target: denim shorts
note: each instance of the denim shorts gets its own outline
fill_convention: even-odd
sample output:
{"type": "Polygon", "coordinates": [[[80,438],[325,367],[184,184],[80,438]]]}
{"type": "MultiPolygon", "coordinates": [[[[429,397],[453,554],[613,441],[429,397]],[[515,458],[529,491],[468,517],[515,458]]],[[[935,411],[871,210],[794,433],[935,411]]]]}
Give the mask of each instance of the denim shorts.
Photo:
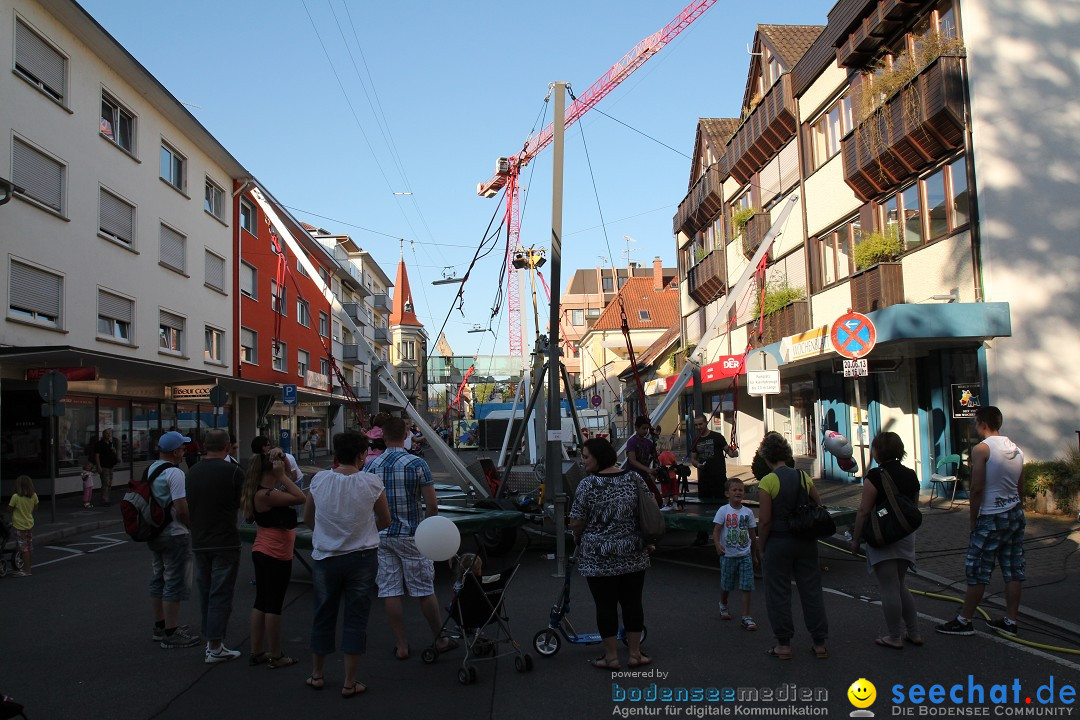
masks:
{"type": "Polygon", "coordinates": [[[423,597],[434,594],[434,563],[419,552],[412,537],[399,537],[382,537],[378,552],[378,560],[379,564],[377,581],[379,598],[402,596],[407,593],[413,597],[423,597]]]}
{"type": "Polygon", "coordinates": [[[162,534],[149,542],[148,546],[152,553],[152,575],[149,586],[149,595],[153,598],[160,598],[165,601],[177,602],[189,599],[193,576],[191,540],[190,534],[176,535],[162,534]]]}
{"type": "Polygon", "coordinates": [[[1022,507],[1017,506],[1007,512],[979,516],[971,533],[965,563],[965,577],[968,585],[988,585],[996,560],[1000,567],[1003,582],[1022,581],[1026,580],[1023,544],[1026,522],[1022,507]]]}
{"type": "Polygon", "coordinates": [[[749,555],[734,557],[723,556],[719,558],[721,574],[720,582],[722,591],[738,590],[748,592],[754,591],[754,577],[752,560],[749,555]]]}

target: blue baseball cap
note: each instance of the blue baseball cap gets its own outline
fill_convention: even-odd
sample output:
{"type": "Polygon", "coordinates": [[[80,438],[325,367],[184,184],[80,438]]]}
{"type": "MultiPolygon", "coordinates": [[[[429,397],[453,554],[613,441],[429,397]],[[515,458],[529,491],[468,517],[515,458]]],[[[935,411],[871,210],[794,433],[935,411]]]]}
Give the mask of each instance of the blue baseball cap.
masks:
{"type": "Polygon", "coordinates": [[[173,452],[186,443],[191,442],[191,437],[186,437],[176,431],[170,431],[159,437],[158,444],[158,448],[160,452],[173,452]]]}

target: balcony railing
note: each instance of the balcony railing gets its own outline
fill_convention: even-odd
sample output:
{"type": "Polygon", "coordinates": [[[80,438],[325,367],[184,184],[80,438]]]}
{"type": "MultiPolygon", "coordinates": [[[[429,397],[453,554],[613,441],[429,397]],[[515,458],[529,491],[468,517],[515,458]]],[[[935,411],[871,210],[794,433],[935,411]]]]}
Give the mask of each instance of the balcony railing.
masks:
{"type": "Polygon", "coordinates": [[[389,332],[387,328],[374,328],[374,339],[376,342],[385,343],[389,342],[389,332]]]}
{"type": "Polygon", "coordinates": [[[353,364],[367,364],[366,358],[363,358],[361,353],[359,344],[346,344],[342,346],[342,357],[343,361],[353,364]]]}
{"type": "Polygon", "coordinates": [[[722,184],[723,176],[718,164],[712,164],[694,184],[680,205],[675,220],[674,232],[677,233],[681,230],[690,236],[700,228],[706,225],[721,212],[723,207],[722,194],[722,184]]]}
{"type": "Polygon", "coordinates": [[[730,173],[740,184],[744,184],[785,146],[794,136],[798,127],[796,107],[789,73],[785,73],[770,89],[741,125],[727,145],[726,155],[730,157],[730,173]]]}
{"type": "Polygon", "coordinates": [[[687,274],[688,292],[699,306],[704,306],[726,292],[726,265],[723,249],[715,249],[694,266],[690,268],[687,274]]]}
{"type": "MultiPolygon", "coordinates": [[[[743,229],[742,244],[743,253],[747,259],[751,259],[760,246],[771,226],[770,214],[766,212],[756,212],[747,222],[743,229]]],[[[771,261],[773,256],[771,247],[766,256],[771,261]]]]}
{"type": "Polygon", "coordinates": [[[893,305],[905,303],[902,265],[898,262],[882,263],[853,275],[850,280],[851,308],[856,312],[867,313],[893,305]]]}
{"type": "Polygon", "coordinates": [[[965,128],[964,123],[963,82],[960,56],[947,55],[938,58],[921,71],[918,76],[885,101],[884,106],[856,128],[854,132],[842,141],[843,165],[845,181],[864,202],[882,194],[963,145],[965,128]]]}
{"type": "Polygon", "coordinates": [[[810,329],[810,316],[809,303],[804,300],[792,302],[780,310],[765,316],[763,320],[762,335],[759,340],[755,335],[757,324],[756,318],[751,321],[748,332],[751,336],[751,342],[756,348],[781,341],[785,337],[801,333],[810,329]]]}
{"type": "Polygon", "coordinates": [[[842,67],[855,68],[864,67],[872,60],[884,41],[888,39],[897,29],[915,14],[923,0],[844,0],[836,6],[841,14],[847,13],[848,8],[840,8],[841,5],[860,5],[864,7],[851,9],[858,16],[862,16],[862,21],[855,25],[847,35],[842,37],[837,48],[837,62],[842,67]]]}
{"type": "Polygon", "coordinates": [[[348,254],[341,245],[336,245],[333,249],[332,253],[342,270],[344,270],[347,276],[346,281],[362,296],[368,296],[372,294],[370,290],[365,286],[365,280],[362,272],[351,261],[348,254]]]}
{"type": "Polygon", "coordinates": [[[362,303],[343,303],[342,306],[348,316],[358,323],[362,324],[366,324],[370,323],[370,317],[367,316],[366,309],[362,307],[362,303]]]}
{"type": "Polygon", "coordinates": [[[327,375],[308,370],[305,374],[305,386],[322,390],[328,390],[330,386],[329,379],[327,375]]]}
{"type": "Polygon", "coordinates": [[[392,310],[390,296],[385,293],[378,293],[373,296],[372,302],[376,310],[384,310],[388,312],[392,310]]]}

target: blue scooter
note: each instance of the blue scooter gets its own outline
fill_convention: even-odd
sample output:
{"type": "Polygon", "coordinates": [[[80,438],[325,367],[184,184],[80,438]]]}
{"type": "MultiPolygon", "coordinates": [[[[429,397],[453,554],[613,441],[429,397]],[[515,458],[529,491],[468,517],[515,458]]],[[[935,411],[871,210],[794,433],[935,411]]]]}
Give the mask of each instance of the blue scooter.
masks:
{"type": "MultiPolygon", "coordinates": [[[[536,633],[533,639],[533,647],[541,657],[550,657],[558,653],[562,646],[563,641],[577,645],[595,645],[603,642],[600,633],[578,634],[569,621],[570,605],[570,584],[571,576],[577,562],[577,548],[574,552],[568,557],[562,590],[551,609],[548,627],[536,633]]],[[[616,638],[627,645],[626,629],[620,626],[616,638]]],[[[648,630],[643,626],[641,633],[641,642],[644,643],[648,630]]]]}

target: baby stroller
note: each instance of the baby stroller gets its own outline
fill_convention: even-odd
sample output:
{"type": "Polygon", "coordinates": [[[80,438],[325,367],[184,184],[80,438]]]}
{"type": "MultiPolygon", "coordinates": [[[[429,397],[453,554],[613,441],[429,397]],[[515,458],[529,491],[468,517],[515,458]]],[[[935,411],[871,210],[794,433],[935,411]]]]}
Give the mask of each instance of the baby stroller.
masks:
{"type": "Polygon", "coordinates": [[[7,548],[7,544],[11,538],[11,527],[6,519],[0,518],[0,577],[4,577],[10,572],[18,572],[22,571],[24,564],[22,554],[18,551],[16,543],[12,543],[11,549],[7,548]]]}
{"type": "MultiPolygon", "coordinates": [[[[448,615],[439,634],[440,637],[452,634],[462,638],[465,648],[465,655],[458,673],[458,681],[465,686],[477,681],[477,669],[471,662],[492,661],[502,657],[514,656],[514,668],[521,673],[533,670],[532,658],[512,636],[505,601],[507,591],[519,568],[518,564],[494,574],[481,575],[481,562],[475,554],[468,553],[454,560],[455,573],[459,578],[454,585],[454,594],[447,609],[448,615]],[[451,623],[457,628],[456,634],[446,632],[451,623]],[[493,630],[493,636],[486,633],[489,629],[493,630]],[[505,649],[500,650],[500,645],[506,645],[505,649]]],[[[433,645],[423,650],[422,658],[425,663],[435,663],[440,651],[433,645]]]]}

